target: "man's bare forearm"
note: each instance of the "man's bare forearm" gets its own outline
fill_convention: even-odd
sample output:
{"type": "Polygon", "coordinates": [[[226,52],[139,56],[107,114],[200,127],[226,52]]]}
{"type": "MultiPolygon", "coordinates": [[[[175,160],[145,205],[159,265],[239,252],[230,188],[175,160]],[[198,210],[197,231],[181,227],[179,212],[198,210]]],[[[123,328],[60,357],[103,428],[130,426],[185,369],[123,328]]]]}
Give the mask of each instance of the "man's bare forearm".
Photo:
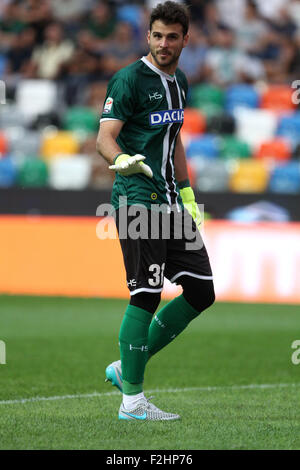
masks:
{"type": "Polygon", "coordinates": [[[122,150],[116,141],[118,135],[121,127],[117,125],[117,121],[110,124],[104,122],[100,127],[97,139],[96,146],[96,150],[109,164],[113,164],[115,156],[123,152],[122,150]]]}
{"type": "Polygon", "coordinates": [[[115,140],[108,138],[104,138],[106,139],[97,139],[97,143],[96,148],[98,152],[110,165],[113,164],[114,159],[118,154],[123,153],[121,149],[118,145],[115,140]]]}
{"type": "Polygon", "coordinates": [[[184,147],[181,140],[180,135],[179,135],[177,139],[174,158],[175,171],[176,181],[181,182],[189,179],[188,173],[186,157],[184,147]]]}

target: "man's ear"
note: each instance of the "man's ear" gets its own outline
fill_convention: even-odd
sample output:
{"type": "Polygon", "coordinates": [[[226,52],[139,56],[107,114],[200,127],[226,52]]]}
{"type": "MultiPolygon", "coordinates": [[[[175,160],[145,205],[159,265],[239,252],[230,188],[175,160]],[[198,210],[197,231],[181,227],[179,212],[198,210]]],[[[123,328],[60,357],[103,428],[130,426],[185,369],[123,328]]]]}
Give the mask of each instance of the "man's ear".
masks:
{"type": "Polygon", "coordinates": [[[151,32],[149,29],[147,35],[147,41],[149,45],[151,32]]]}
{"type": "Polygon", "coordinates": [[[189,35],[188,33],[184,36],[183,41],[183,47],[186,47],[188,43],[189,39],[189,35]]]}

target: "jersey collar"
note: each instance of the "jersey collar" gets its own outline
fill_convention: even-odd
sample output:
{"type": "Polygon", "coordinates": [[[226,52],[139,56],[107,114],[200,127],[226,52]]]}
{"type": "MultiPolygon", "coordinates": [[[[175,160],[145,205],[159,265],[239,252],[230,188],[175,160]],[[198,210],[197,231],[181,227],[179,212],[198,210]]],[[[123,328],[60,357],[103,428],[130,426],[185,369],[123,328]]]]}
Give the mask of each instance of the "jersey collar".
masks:
{"type": "Polygon", "coordinates": [[[158,74],[162,77],[166,78],[168,80],[173,82],[175,80],[175,76],[176,75],[172,76],[164,72],[159,69],[154,65],[144,56],[141,59],[151,70],[158,74]]]}

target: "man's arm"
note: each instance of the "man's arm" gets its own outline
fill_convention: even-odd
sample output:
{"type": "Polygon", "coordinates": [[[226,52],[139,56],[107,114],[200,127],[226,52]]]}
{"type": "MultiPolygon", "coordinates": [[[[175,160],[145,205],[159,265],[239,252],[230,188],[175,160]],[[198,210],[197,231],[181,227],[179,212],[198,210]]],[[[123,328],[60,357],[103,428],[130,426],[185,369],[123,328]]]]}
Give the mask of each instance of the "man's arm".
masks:
{"type": "Polygon", "coordinates": [[[195,200],[194,192],[190,185],[185,151],[179,134],[176,144],[174,157],[175,173],[176,178],[180,190],[180,194],[183,203],[186,209],[190,214],[194,220],[199,230],[201,225],[201,215],[197,204],[195,200]]]}
{"type": "Polygon", "coordinates": [[[101,122],[97,138],[96,147],[98,153],[102,155],[105,160],[111,165],[114,163],[114,159],[118,154],[122,154],[122,150],[117,143],[116,140],[125,122],[115,119],[101,122]]]}
{"type": "Polygon", "coordinates": [[[153,177],[153,173],[150,167],[143,162],[146,158],[145,156],[137,154],[133,156],[124,153],[117,143],[116,140],[125,122],[116,119],[112,120],[102,121],[97,137],[96,148],[97,150],[109,164],[109,169],[117,172],[124,176],[129,176],[138,173],[142,173],[151,178],[153,177]]]}
{"type": "Polygon", "coordinates": [[[179,134],[177,138],[174,158],[175,172],[176,180],[177,180],[179,184],[189,179],[186,158],[185,150],[182,142],[180,134],[179,134]]]}

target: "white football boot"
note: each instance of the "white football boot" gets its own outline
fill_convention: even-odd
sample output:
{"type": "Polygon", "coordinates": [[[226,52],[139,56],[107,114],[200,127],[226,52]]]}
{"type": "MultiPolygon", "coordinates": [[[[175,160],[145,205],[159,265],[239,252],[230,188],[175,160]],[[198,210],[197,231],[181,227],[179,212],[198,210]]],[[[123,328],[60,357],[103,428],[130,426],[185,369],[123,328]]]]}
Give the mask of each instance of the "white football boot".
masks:
{"type": "Polygon", "coordinates": [[[181,419],[179,415],[162,411],[150,402],[151,398],[147,399],[143,397],[137,404],[135,408],[131,410],[127,410],[122,403],[119,410],[119,419],[122,420],[137,420],[137,421],[141,420],[146,421],[144,420],[155,421],[168,421],[181,419]]]}

